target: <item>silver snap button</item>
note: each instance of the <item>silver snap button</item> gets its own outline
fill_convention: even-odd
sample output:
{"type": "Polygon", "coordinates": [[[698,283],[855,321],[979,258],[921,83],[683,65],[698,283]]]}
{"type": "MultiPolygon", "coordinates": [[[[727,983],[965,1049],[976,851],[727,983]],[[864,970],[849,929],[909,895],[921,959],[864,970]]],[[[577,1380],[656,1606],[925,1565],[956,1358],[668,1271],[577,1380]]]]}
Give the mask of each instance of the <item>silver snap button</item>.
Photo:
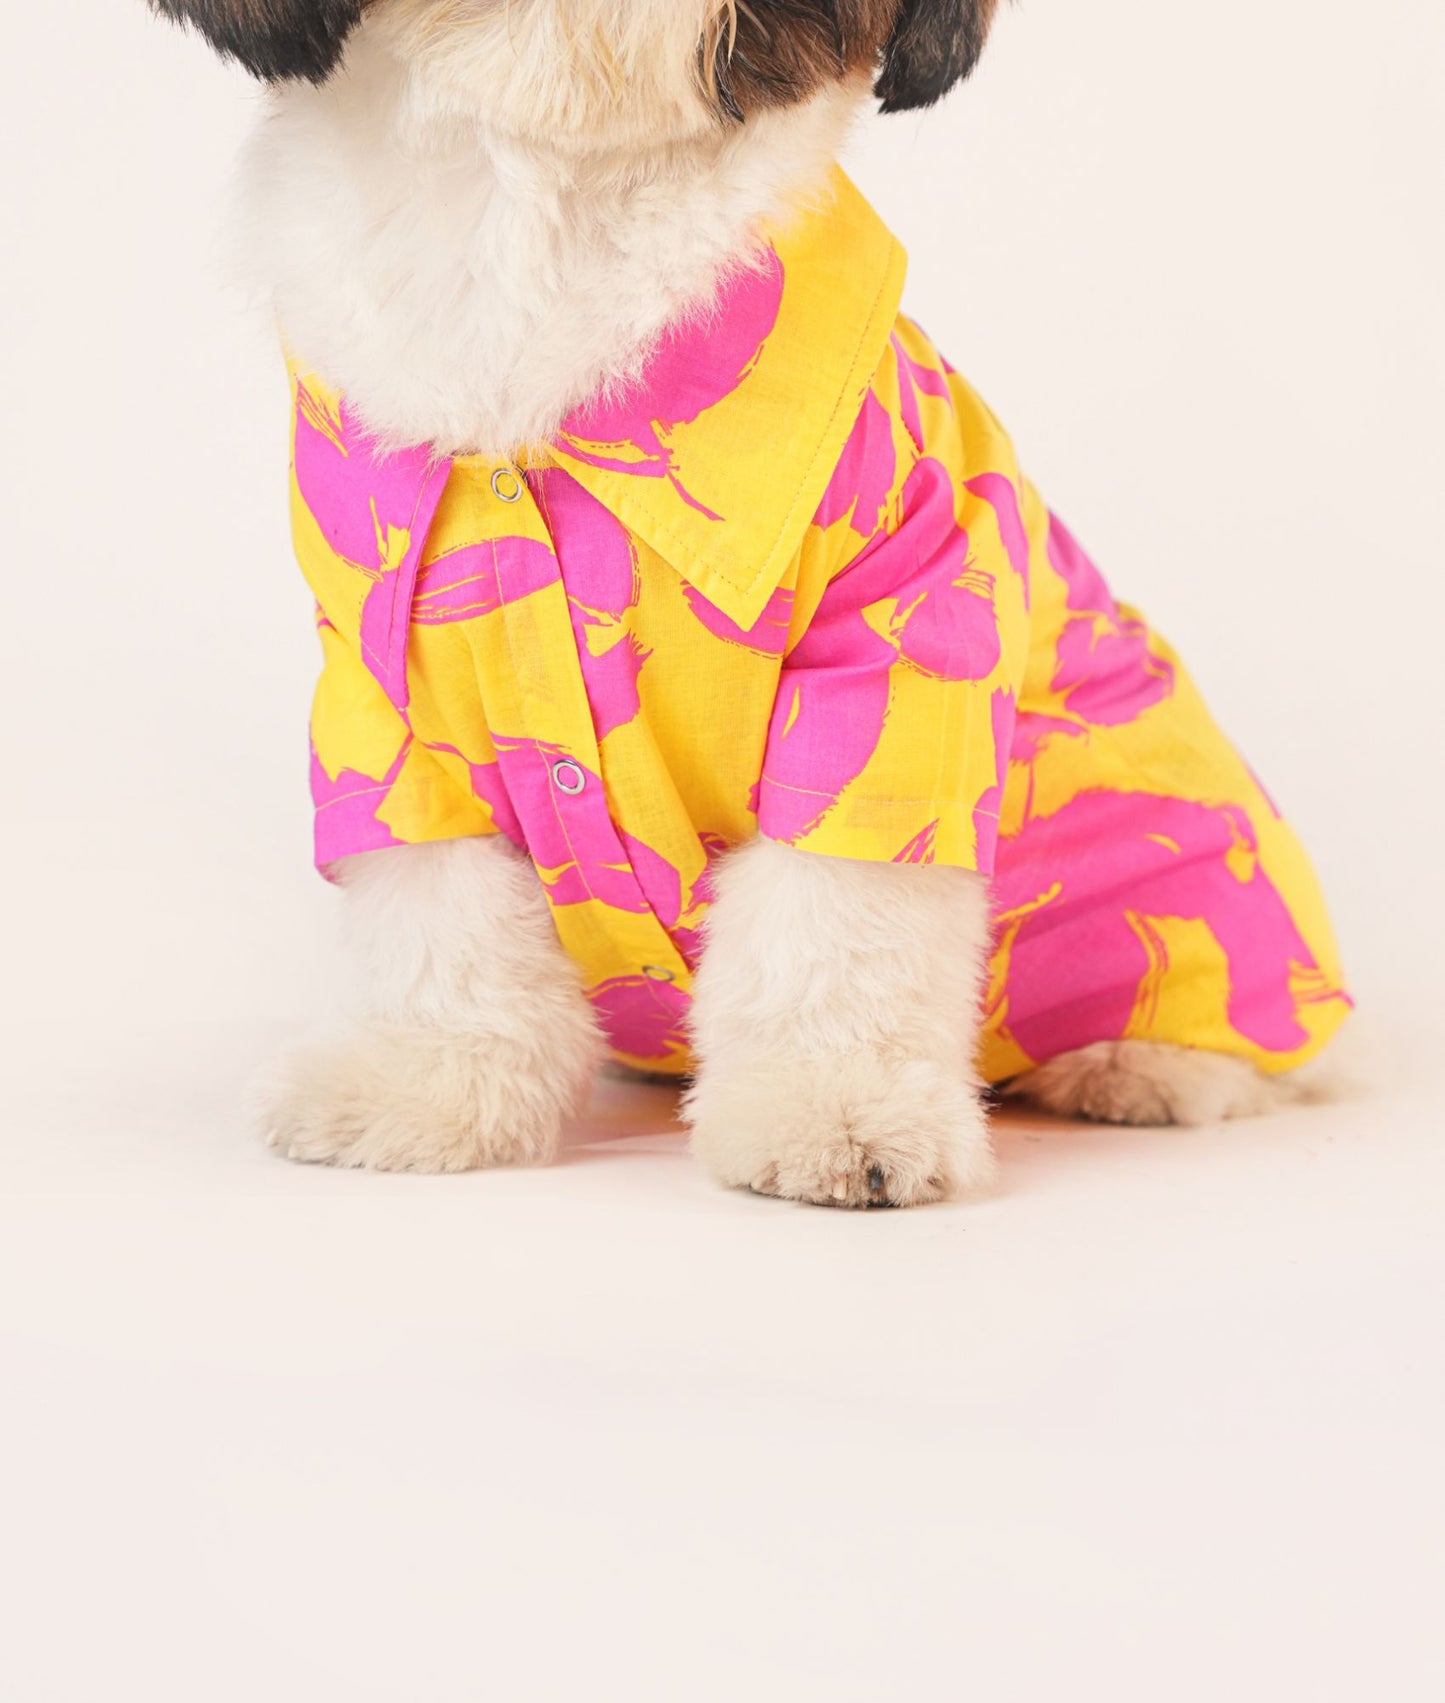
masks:
{"type": "Polygon", "coordinates": [[[569,760],[561,760],[554,765],[552,771],[553,780],[558,789],[568,795],[574,796],[583,793],[587,783],[585,772],[574,762],[569,760]]]}
{"type": "Polygon", "coordinates": [[[657,983],[668,984],[676,983],[676,976],[673,971],[663,966],[647,965],[642,967],[644,976],[657,983]]]}
{"type": "Polygon", "coordinates": [[[525,487],[520,475],[511,467],[501,467],[494,472],[491,479],[491,487],[494,494],[501,502],[514,505],[522,499],[525,487]]]}

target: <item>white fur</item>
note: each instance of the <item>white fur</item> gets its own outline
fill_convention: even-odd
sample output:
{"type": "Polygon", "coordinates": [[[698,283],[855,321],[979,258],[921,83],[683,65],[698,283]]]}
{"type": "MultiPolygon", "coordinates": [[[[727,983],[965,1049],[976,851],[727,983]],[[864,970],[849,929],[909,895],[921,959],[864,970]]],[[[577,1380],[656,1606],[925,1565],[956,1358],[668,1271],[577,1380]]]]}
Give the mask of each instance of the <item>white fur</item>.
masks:
{"type": "MultiPolygon", "coordinates": [[[[697,40],[722,0],[377,0],[351,42],[345,69],[320,90],[294,85],[277,95],[243,168],[242,268],[272,304],[294,355],[345,394],[382,441],[504,454],[549,437],[572,406],[635,375],[664,327],[751,258],[759,228],[815,192],[867,87],[859,81],[736,128],[718,123],[698,86],[697,40]]],[[[929,1201],[985,1179],[991,1159],[970,1067],[988,928],[984,883],[962,872],[830,862],[758,842],[727,861],[698,986],[696,1034],[701,1070],[689,1104],[697,1152],[722,1181],[791,1197],[851,1205],[929,1201]]],[[[265,1099],[264,1124],[272,1144],[296,1159],[441,1172],[547,1158],[600,1053],[599,1031],[554,933],[536,875],[500,841],[371,853],[346,869],[347,905],[367,963],[368,1011],[340,1041],[298,1054],[265,1099]]],[[[1090,1116],[1186,1120],[1263,1109],[1283,1092],[1235,1061],[1126,1044],[1056,1061],[1017,1085],[1053,1107],[1090,1116]]]]}
{"type": "Polygon", "coordinates": [[[795,1199],[848,1206],[920,1204],[987,1181],[993,1161],[972,1067],[989,933],[987,884],[974,874],[939,867],[880,865],[811,856],[760,839],[733,853],[720,867],[695,994],[693,1032],[701,1066],[687,1105],[695,1152],[720,1182],[795,1199]]]}
{"type": "Polygon", "coordinates": [[[1062,1115],[1126,1125],[1202,1125],[1262,1115],[1292,1105],[1333,1097],[1335,1085],[1323,1069],[1307,1069],[1279,1075],[1266,1075],[1244,1059],[1135,1039],[1099,1043],[1058,1057],[1013,1081],[1006,1090],[1062,1115]]]}
{"type": "Polygon", "coordinates": [[[299,1051],[262,1095],[262,1126],[270,1144],[295,1160],[388,1170],[454,1172],[486,1166],[543,1163],[553,1156],[564,1119],[583,1099],[603,1051],[598,1025],[558,940],[536,870],[506,841],[496,837],[379,851],[345,860],[340,868],[365,1009],[340,1038],[299,1051]]]}
{"type": "Polygon", "coordinates": [[[550,38],[558,29],[556,4],[520,8],[509,23],[497,9],[424,33],[427,9],[391,0],[360,27],[343,70],[322,89],[292,85],[277,96],[243,166],[240,265],[274,307],[285,339],[302,362],[343,393],[383,441],[503,454],[550,437],[572,406],[636,374],[661,331],[690,305],[707,302],[728,270],[747,263],[763,221],[780,215],[822,183],[863,90],[857,85],[835,88],[806,104],[726,128],[709,115],[695,86],[695,45],[704,8],[695,0],[671,8],[695,21],[680,31],[663,4],[613,6],[613,70],[633,78],[619,96],[596,83],[594,33],[569,57],[550,38]],[[648,58],[639,33],[650,17],[657,26],[648,58]],[[672,66],[643,79],[628,71],[632,64],[672,66]]]}

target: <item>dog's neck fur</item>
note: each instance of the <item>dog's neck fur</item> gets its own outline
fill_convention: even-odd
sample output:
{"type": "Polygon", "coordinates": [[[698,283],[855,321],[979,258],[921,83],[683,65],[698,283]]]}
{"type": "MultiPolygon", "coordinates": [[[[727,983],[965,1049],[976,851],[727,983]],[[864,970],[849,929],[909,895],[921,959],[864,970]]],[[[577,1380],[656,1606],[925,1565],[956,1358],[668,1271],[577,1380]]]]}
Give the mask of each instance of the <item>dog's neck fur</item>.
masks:
{"type": "Polygon", "coordinates": [[[302,365],[342,392],[385,444],[432,443],[443,451],[506,454],[547,439],[574,405],[635,375],[661,330],[751,253],[759,226],[820,187],[858,101],[857,89],[837,88],[809,103],[681,143],[582,155],[497,135],[484,124],[439,115],[396,60],[377,52],[356,54],[346,74],[320,91],[302,87],[283,93],[252,147],[243,176],[243,270],[273,303],[288,347],[302,365]]]}

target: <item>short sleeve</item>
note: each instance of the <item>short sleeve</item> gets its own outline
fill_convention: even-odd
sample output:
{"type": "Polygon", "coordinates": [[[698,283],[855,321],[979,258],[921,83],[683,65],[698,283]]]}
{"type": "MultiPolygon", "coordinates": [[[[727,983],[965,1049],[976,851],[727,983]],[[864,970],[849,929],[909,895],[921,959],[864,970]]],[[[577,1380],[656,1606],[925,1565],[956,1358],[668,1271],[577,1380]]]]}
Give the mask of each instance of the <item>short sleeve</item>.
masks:
{"type": "Polygon", "coordinates": [[[341,858],[385,847],[489,834],[498,830],[492,813],[463,779],[447,772],[446,762],[459,760],[422,745],[357,650],[323,616],[319,624],[324,662],[314,701],[311,728],[311,780],[315,817],[316,862],[324,870],[341,858]]]}
{"type": "Polygon", "coordinates": [[[1028,648],[1028,587],[1031,555],[1045,540],[1031,538],[1024,516],[1032,510],[1011,446],[988,410],[911,324],[900,322],[805,543],[800,573],[800,611],[781,673],[758,796],[759,830],[768,837],[810,852],[872,861],[940,863],[992,873],[1002,792],[1028,648]]]}
{"type": "Polygon", "coordinates": [[[429,706],[426,694],[414,694],[412,606],[429,530],[448,477],[448,467],[421,449],[381,455],[338,396],[293,368],[292,527],[298,560],[316,601],[324,665],[312,708],[311,779],[316,815],[316,858],[322,869],[348,856],[389,846],[493,833],[499,824],[483,790],[491,780],[486,751],[465,757],[451,745],[423,737],[429,706]]]}

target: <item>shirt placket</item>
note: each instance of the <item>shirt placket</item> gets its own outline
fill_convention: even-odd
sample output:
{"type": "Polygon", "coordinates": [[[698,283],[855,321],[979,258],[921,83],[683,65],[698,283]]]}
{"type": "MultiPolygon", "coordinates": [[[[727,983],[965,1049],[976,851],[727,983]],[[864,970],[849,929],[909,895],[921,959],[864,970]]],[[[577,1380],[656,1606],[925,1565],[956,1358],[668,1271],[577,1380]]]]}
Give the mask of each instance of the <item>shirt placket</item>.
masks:
{"type": "Polygon", "coordinates": [[[662,987],[687,987],[689,966],[647,900],[613,820],[594,723],[561,571],[542,586],[524,577],[520,551],[542,543],[556,561],[554,543],[524,472],[506,462],[478,472],[500,601],[487,656],[479,659],[479,679],[506,785],[534,858],[548,875],[548,896],[561,940],[574,959],[588,966],[590,991],[623,978],[641,978],[662,987]],[[571,866],[559,880],[544,847],[565,846],[571,866]]]}

